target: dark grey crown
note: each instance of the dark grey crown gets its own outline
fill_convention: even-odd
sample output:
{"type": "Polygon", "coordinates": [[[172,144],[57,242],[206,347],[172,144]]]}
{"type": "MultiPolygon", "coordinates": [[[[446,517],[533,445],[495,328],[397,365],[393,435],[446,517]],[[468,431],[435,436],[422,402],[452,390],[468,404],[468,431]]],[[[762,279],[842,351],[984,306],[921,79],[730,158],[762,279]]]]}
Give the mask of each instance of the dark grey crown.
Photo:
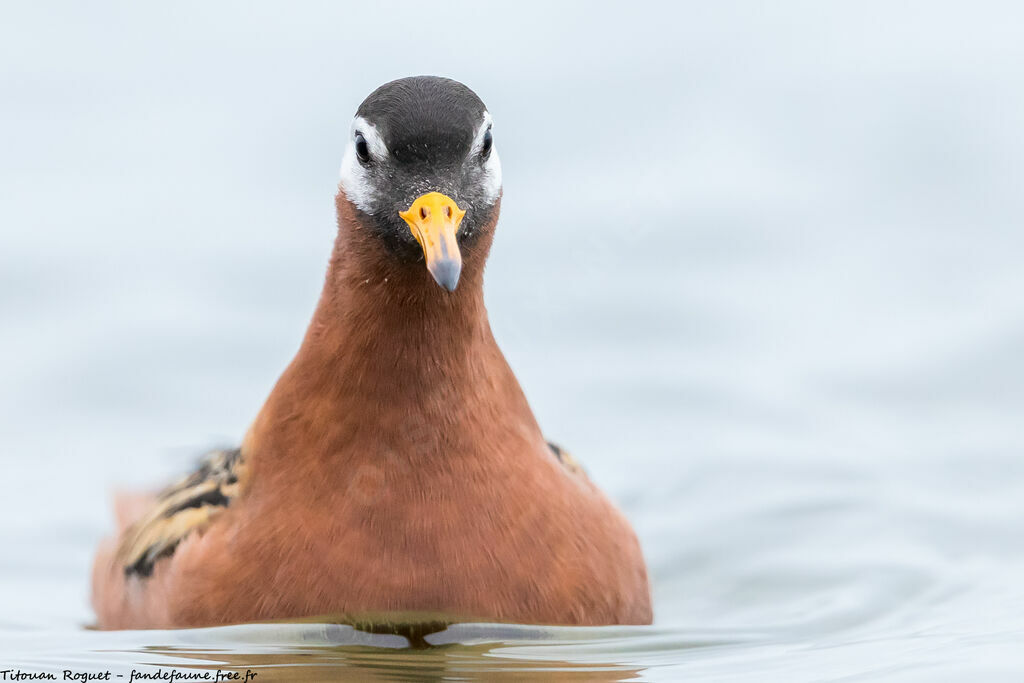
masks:
{"type": "Polygon", "coordinates": [[[433,76],[418,76],[394,80],[379,87],[368,96],[359,107],[357,114],[373,124],[382,137],[392,157],[400,164],[427,164],[437,167],[461,162],[468,153],[473,142],[473,135],[481,120],[485,109],[483,102],[471,89],[455,80],[433,76]]]}

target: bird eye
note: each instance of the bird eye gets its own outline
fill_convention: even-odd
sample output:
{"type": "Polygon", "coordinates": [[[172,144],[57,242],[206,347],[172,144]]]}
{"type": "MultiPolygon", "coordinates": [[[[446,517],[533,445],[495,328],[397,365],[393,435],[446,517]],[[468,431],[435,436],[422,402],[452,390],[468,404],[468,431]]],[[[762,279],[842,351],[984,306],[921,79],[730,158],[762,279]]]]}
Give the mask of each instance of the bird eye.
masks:
{"type": "Polygon", "coordinates": [[[480,155],[482,159],[485,160],[489,157],[493,144],[493,138],[490,127],[484,134],[480,155]]]}
{"type": "Polygon", "coordinates": [[[355,135],[355,148],[357,156],[362,163],[368,163],[370,160],[370,154],[367,142],[362,134],[357,132],[355,135]]]}

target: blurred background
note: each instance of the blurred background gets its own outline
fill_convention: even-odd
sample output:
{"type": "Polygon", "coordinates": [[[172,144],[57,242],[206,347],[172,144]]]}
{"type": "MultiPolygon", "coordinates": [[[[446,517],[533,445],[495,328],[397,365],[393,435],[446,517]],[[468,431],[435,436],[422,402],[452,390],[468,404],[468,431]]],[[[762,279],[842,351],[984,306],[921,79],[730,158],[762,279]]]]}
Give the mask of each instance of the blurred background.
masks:
{"type": "MultiPolygon", "coordinates": [[[[233,653],[248,666],[249,636],[89,633],[88,575],[93,547],[112,527],[110,492],[174,478],[208,446],[236,443],[300,341],[318,296],[335,230],[333,195],[351,117],[364,96],[383,81],[414,74],[450,75],[475,89],[492,111],[505,180],[503,212],[485,283],[492,327],[549,437],[568,446],[635,523],[654,579],[655,628],[507,637],[499,647],[432,654],[496,675],[516,663],[542,661],[549,672],[640,678],[950,680],[981,673],[993,680],[1024,673],[1024,252],[1024,8],[1014,3],[559,3],[38,3],[7,3],[0,15],[0,540],[0,663],[42,669],[176,663],[191,649],[233,653]]],[[[354,655],[327,637],[315,655],[351,667],[354,655]]],[[[287,666],[295,650],[275,631],[271,655],[287,666]]]]}

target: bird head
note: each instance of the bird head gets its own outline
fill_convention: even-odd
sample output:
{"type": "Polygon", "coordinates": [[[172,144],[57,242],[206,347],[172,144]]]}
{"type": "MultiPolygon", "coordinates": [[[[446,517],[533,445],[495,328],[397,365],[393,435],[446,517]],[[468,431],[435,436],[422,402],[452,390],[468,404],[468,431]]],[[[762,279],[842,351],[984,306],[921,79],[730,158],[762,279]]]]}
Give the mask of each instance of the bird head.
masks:
{"type": "Polygon", "coordinates": [[[352,206],[361,225],[383,243],[393,258],[414,265],[424,265],[438,285],[450,292],[457,287],[463,263],[463,251],[494,226],[502,189],[500,160],[494,145],[491,116],[478,96],[466,86],[451,79],[423,76],[400,79],[384,84],[371,93],[358,108],[350,130],[341,170],[340,193],[352,206]]]}

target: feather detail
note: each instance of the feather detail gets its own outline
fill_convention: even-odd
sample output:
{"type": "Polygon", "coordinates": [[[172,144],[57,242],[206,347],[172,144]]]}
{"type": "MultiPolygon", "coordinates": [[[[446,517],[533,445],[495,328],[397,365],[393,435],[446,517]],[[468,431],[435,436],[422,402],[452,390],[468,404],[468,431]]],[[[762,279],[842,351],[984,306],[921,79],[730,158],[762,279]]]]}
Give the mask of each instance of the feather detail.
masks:
{"type": "Polygon", "coordinates": [[[126,576],[150,577],[157,561],[172,554],[180,542],[195,531],[200,531],[228,507],[239,494],[246,470],[240,449],[213,451],[205,456],[196,471],[160,493],[154,506],[141,518],[124,531],[117,553],[118,562],[123,566],[126,576]]]}
{"type": "Polygon", "coordinates": [[[562,466],[572,474],[583,478],[588,479],[586,472],[581,463],[568,451],[552,442],[546,442],[552,453],[562,466]]]}

